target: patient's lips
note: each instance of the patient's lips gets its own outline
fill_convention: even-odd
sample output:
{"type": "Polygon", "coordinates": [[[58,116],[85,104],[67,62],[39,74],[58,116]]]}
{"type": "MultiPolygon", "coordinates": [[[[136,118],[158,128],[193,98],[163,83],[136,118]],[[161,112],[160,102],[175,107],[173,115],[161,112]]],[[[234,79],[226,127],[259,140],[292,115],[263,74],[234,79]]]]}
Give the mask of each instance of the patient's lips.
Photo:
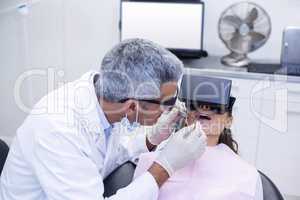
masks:
{"type": "Polygon", "coordinates": [[[197,119],[201,121],[202,120],[211,120],[211,118],[208,114],[204,113],[199,113],[201,114],[197,115],[197,119]]]}

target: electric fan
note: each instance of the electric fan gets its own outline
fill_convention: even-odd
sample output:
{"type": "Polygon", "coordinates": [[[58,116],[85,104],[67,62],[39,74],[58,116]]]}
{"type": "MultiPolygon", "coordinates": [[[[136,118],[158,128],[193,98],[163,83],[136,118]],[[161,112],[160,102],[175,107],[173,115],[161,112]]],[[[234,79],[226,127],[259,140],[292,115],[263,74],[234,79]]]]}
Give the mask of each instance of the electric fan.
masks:
{"type": "Polygon", "coordinates": [[[245,66],[249,64],[250,60],[247,56],[247,54],[256,50],[263,46],[267,41],[271,33],[271,21],[269,16],[263,8],[256,4],[251,2],[241,2],[233,5],[228,8],[222,13],[220,18],[218,27],[219,31],[219,36],[226,46],[231,52],[229,55],[222,57],[221,62],[226,65],[230,66],[239,67],[245,66]]]}

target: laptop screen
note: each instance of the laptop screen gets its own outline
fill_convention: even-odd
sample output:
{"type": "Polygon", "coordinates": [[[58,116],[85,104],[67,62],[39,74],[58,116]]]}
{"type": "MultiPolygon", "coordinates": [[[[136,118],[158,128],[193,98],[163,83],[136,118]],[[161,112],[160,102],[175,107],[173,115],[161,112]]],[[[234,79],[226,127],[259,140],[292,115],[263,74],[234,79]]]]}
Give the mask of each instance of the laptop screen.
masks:
{"type": "Polygon", "coordinates": [[[142,38],[151,40],[169,49],[177,49],[200,50],[202,49],[202,27],[203,7],[203,3],[181,3],[159,2],[138,2],[122,1],[121,18],[122,26],[121,31],[121,40],[132,38],[142,38]]]}
{"type": "Polygon", "coordinates": [[[294,65],[300,65],[300,28],[296,27],[289,27],[285,29],[283,37],[283,43],[281,59],[281,64],[285,65],[283,66],[294,65]]]}

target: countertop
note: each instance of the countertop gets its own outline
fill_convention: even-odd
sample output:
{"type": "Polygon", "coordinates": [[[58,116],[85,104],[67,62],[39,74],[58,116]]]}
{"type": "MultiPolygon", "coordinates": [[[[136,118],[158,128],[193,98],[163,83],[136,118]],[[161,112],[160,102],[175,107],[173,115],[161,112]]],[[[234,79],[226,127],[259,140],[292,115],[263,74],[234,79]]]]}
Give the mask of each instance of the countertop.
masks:
{"type": "MultiPolygon", "coordinates": [[[[268,74],[262,73],[248,72],[248,69],[245,67],[232,67],[223,65],[220,61],[220,57],[216,56],[210,56],[206,58],[196,59],[184,59],[182,60],[185,66],[185,71],[189,73],[203,74],[207,75],[224,76],[228,77],[246,79],[263,80],[284,81],[294,83],[300,83],[300,76],[290,76],[278,74],[268,74]]],[[[262,61],[253,61],[258,63],[262,63],[262,61]]]]}

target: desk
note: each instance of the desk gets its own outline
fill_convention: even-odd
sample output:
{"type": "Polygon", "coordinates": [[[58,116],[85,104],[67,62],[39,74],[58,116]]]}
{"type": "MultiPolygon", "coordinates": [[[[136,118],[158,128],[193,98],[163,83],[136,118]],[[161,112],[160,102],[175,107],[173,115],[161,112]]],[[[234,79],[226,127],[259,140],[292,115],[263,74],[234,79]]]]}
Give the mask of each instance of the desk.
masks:
{"type": "MultiPolygon", "coordinates": [[[[288,76],[277,74],[266,74],[260,73],[248,72],[248,69],[245,67],[232,67],[223,65],[220,61],[221,57],[215,56],[210,56],[206,58],[196,59],[184,59],[182,60],[186,68],[195,69],[199,69],[203,72],[204,72],[208,75],[215,75],[226,76],[234,78],[251,79],[258,80],[269,79],[267,80],[285,81],[293,83],[300,83],[300,75],[299,77],[295,76],[288,76]]],[[[262,61],[258,61],[258,63],[262,63],[262,61]]]]}

